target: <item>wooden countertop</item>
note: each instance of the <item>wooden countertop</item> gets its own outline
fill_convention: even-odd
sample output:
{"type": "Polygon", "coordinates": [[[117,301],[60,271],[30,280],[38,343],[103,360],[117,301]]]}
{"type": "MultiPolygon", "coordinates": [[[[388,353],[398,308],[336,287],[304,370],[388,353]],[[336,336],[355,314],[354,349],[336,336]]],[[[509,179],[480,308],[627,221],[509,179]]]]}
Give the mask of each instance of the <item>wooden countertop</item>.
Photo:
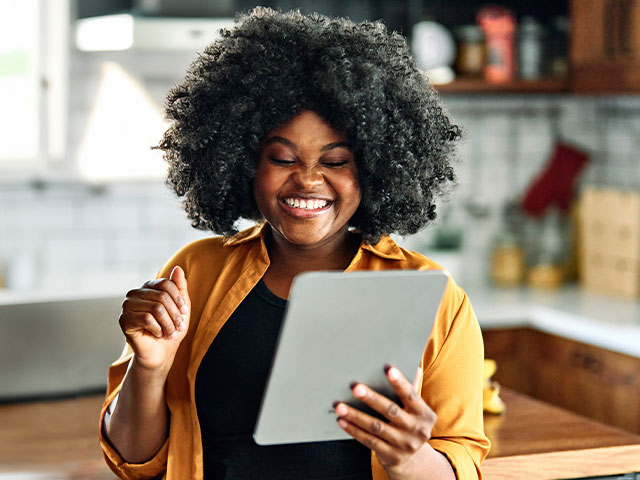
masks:
{"type": "Polygon", "coordinates": [[[640,436],[600,423],[507,389],[503,389],[501,395],[507,406],[506,412],[500,416],[485,415],[485,431],[492,442],[492,450],[482,466],[485,478],[490,480],[579,478],[588,476],[620,474],[631,472],[640,472],[640,436]]]}
{"type": "MultiPolygon", "coordinates": [[[[492,451],[483,466],[485,479],[555,479],[640,471],[640,437],[587,419],[504,388],[502,396],[507,405],[507,411],[503,416],[485,416],[485,429],[493,444],[492,451]]],[[[0,405],[0,478],[2,474],[22,472],[22,479],[44,479],[111,480],[115,478],[104,463],[97,439],[97,419],[102,400],[101,394],[64,400],[0,405]]]]}

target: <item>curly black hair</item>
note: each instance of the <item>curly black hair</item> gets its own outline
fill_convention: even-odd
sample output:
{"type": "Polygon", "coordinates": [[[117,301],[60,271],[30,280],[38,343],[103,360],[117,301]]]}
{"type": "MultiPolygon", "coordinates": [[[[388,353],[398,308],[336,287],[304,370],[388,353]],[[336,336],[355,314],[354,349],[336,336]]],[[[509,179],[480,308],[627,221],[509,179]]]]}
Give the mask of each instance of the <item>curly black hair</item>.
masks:
{"type": "Polygon", "coordinates": [[[460,129],[450,121],[435,91],[417,67],[403,35],[387,30],[381,22],[355,23],[345,18],[331,18],[318,14],[305,15],[297,11],[282,12],[258,6],[247,14],[240,15],[234,28],[221,31],[221,38],[206,47],[189,68],[184,80],[170,90],[166,103],[166,114],[171,123],[159,146],[169,166],[166,183],[180,198],[193,227],[226,235],[234,235],[236,220],[261,218],[251,191],[262,139],[304,109],[314,111],[347,136],[356,159],[362,200],[349,225],[362,232],[364,241],[374,243],[384,234],[397,233],[404,235],[415,233],[436,217],[434,199],[454,178],[452,165],[454,143],[460,136],[460,129]]]}

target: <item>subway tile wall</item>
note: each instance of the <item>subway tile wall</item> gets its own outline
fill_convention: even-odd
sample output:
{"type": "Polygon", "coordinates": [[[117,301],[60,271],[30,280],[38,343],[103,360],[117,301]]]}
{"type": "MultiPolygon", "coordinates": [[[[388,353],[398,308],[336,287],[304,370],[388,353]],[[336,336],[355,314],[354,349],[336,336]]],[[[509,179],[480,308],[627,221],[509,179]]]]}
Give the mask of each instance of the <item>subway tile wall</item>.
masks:
{"type": "MultiPolygon", "coordinates": [[[[446,221],[464,225],[461,277],[467,282],[486,279],[488,254],[496,231],[500,227],[502,207],[506,201],[519,198],[546,163],[556,140],[568,141],[590,153],[591,161],[581,179],[582,183],[613,185],[628,188],[640,188],[640,98],[636,97],[535,96],[445,96],[444,102],[455,121],[463,128],[464,136],[459,148],[458,185],[442,202],[438,222],[419,234],[400,241],[410,248],[426,251],[435,231],[446,221]]],[[[20,287],[50,290],[123,292],[148,280],[181,245],[209,234],[191,228],[176,199],[160,181],[91,185],[76,182],[28,183],[0,183],[0,263],[6,282],[20,287]]],[[[75,54],[72,59],[69,141],[69,157],[73,160],[82,136],[99,80],[96,72],[104,59],[100,55],[75,54]]],[[[164,57],[161,63],[153,59],[141,62],[124,54],[117,60],[146,85],[152,97],[160,103],[169,87],[180,77],[188,61],[181,55],[164,57]]]]}

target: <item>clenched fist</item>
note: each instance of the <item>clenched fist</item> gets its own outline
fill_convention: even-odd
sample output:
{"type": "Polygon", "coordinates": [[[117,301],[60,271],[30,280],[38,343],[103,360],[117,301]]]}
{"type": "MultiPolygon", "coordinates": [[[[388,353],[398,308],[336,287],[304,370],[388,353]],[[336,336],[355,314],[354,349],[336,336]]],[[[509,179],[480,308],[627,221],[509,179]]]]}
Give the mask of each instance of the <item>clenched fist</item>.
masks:
{"type": "Polygon", "coordinates": [[[178,347],[188,330],[191,305],[187,288],[187,283],[184,272],[181,267],[175,265],[168,279],[164,278],[148,281],[141,288],[128,291],[123,303],[119,323],[128,343],[133,350],[138,364],[142,367],[154,370],[164,369],[168,371],[172,364],[178,347]]]}

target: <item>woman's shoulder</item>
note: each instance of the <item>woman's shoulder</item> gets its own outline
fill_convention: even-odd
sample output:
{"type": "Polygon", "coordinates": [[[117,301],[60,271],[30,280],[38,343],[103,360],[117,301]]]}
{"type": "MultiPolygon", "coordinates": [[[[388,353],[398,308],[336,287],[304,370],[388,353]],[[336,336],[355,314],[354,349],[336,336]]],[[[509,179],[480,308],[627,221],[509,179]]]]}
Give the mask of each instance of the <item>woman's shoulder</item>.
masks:
{"type": "MultiPolygon", "coordinates": [[[[187,244],[182,247],[171,256],[160,271],[159,276],[163,277],[167,277],[174,266],[179,265],[184,269],[188,276],[199,275],[204,274],[208,276],[214,275],[223,268],[238,249],[249,249],[255,244],[247,239],[247,231],[243,231],[236,235],[231,237],[221,236],[213,236],[196,240],[187,244]],[[240,235],[243,241],[237,240],[240,235]]],[[[255,240],[259,239],[257,234],[255,240]]]]}
{"type": "MultiPolygon", "coordinates": [[[[403,261],[403,269],[422,270],[435,270],[446,271],[446,267],[440,264],[428,256],[418,252],[410,250],[398,245],[398,247],[404,257],[403,261]]],[[[454,308],[458,307],[468,301],[466,293],[456,282],[454,278],[449,275],[449,280],[443,296],[443,304],[447,304],[454,308]]]]}
{"type": "Polygon", "coordinates": [[[263,225],[259,224],[250,227],[232,236],[212,236],[196,240],[185,245],[174,254],[173,259],[182,259],[186,261],[192,261],[196,260],[201,263],[224,261],[227,258],[238,248],[244,248],[243,245],[251,247],[255,241],[260,241],[262,233],[263,225]]]}

